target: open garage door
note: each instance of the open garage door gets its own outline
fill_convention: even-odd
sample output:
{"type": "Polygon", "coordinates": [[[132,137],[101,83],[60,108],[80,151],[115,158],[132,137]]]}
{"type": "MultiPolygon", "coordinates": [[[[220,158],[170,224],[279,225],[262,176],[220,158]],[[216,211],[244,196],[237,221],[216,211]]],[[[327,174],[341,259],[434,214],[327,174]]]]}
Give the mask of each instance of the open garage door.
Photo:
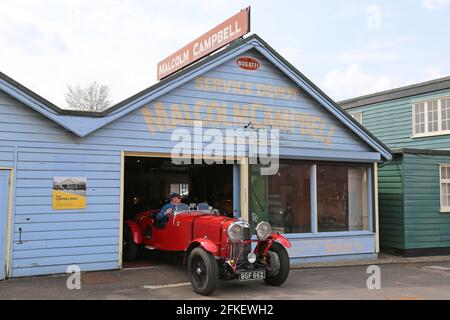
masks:
{"type": "MultiPolygon", "coordinates": [[[[227,216],[232,217],[239,208],[239,204],[233,195],[238,191],[239,183],[236,179],[236,166],[230,165],[174,165],[170,158],[160,158],[137,156],[126,156],[124,163],[124,196],[123,203],[124,221],[136,219],[137,215],[146,211],[157,211],[169,202],[170,193],[175,192],[183,196],[182,202],[188,205],[192,204],[207,203],[227,216]]],[[[152,251],[141,248],[136,261],[130,262],[124,261],[123,269],[132,268],[148,267],[171,262],[177,258],[166,254],[152,251]]]]}

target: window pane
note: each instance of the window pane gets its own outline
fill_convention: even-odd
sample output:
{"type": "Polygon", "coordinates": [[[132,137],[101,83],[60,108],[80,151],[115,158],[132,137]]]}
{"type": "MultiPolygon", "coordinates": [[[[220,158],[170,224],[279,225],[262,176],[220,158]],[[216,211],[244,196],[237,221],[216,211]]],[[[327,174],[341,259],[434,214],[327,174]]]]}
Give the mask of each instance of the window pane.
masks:
{"type": "Polygon", "coordinates": [[[362,124],[363,120],[363,113],[354,113],[356,114],[351,114],[352,117],[361,124],[362,124]]]}
{"type": "Polygon", "coordinates": [[[446,179],[447,177],[447,167],[441,167],[441,179],[446,179]]]}
{"type": "Polygon", "coordinates": [[[427,103],[428,115],[428,132],[434,132],[438,131],[438,104],[437,100],[435,100],[427,103]]]}
{"type": "Polygon", "coordinates": [[[319,232],[333,232],[342,231],[369,230],[369,212],[367,200],[367,168],[363,167],[344,166],[334,165],[319,165],[317,174],[318,220],[319,232]]]}
{"type": "Polygon", "coordinates": [[[425,107],[424,103],[418,103],[420,104],[415,104],[414,109],[414,116],[415,132],[416,134],[425,133],[425,107]]]}
{"type": "Polygon", "coordinates": [[[450,130],[450,99],[442,99],[441,102],[441,112],[442,126],[442,130],[450,130]]]}
{"type": "Polygon", "coordinates": [[[252,215],[252,221],[254,228],[260,221],[268,221],[272,226],[275,232],[288,233],[311,233],[311,214],[310,165],[281,161],[279,171],[277,175],[269,176],[260,176],[260,166],[251,166],[251,190],[250,207],[252,215]]]}

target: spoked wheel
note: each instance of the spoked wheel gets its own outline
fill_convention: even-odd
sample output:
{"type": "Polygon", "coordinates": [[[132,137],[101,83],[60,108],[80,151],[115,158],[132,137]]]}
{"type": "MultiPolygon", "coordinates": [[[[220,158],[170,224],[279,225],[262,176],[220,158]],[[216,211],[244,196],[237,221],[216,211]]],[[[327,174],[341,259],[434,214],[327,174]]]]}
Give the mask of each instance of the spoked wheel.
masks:
{"type": "Polygon", "coordinates": [[[290,269],[290,263],[289,256],[286,249],[278,243],[273,243],[265,256],[267,260],[268,266],[267,275],[265,281],[268,285],[279,286],[283,284],[287,279],[289,275],[290,269]]]}
{"type": "Polygon", "coordinates": [[[188,267],[188,271],[191,283],[194,291],[199,294],[207,296],[211,294],[215,289],[217,284],[218,278],[218,266],[216,261],[214,257],[208,252],[201,248],[195,248],[189,256],[188,267]]]}

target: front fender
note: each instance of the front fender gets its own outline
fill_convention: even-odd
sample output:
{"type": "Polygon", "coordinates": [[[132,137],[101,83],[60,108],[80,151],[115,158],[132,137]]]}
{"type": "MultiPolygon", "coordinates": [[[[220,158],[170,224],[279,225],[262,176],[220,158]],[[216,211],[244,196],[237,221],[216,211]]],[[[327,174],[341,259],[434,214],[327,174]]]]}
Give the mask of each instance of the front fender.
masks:
{"type": "Polygon", "coordinates": [[[135,221],[129,220],[124,223],[129,227],[132,234],[133,239],[134,243],[139,245],[142,244],[143,244],[143,237],[142,232],[140,227],[135,221]]]}
{"type": "Polygon", "coordinates": [[[209,239],[205,238],[199,238],[194,240],[193,240],[190,246],[194,245],[192,244],[197,244],[204,249],[214,255],[216,255],[218,251],[218,247],[217,246],[214,242],[209,239]]]}
{"type": "Polygon", "coordinates": [[[284,247],[288,249],[292,247],[292,245],[289,240],[286,239],[286,238],[279,234],[272,234],[270,238],[284,246],[284,247]]]}

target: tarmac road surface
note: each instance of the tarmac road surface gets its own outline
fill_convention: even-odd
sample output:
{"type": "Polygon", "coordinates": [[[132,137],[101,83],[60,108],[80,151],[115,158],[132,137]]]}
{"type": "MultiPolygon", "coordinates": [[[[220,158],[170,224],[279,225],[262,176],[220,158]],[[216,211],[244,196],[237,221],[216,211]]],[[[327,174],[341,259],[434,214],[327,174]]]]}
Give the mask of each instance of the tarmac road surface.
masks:
{"type": "MultiPolygon", "coordinates": [[[[351,299],[374,300],[403,300],[450,299],[450,261],[430,262],[380,265],[381,277],[381,290],[368,290],[367,285],[368,278],[372,275],[367,273],[367,266],[355,266],[305,269],[293,269],[287,282],[281,287],[269,287],[263,281],[247,282],[220,282],[214,294],[206,299],[253,300],[293,299],[298,300],[328,300],[333,299],[346,300],[351,299]]],[[[0,299],[102,299],[106,300],[113,299],[181,299],[196,300],[205,298],[194,293],[189,283],[186,269],[176,261],[163,261],[144,269],[83,273],[81,277],[81,290],[67,290],[68,275],[61,275],[14,279],[0,282],[0,299]]]]}

